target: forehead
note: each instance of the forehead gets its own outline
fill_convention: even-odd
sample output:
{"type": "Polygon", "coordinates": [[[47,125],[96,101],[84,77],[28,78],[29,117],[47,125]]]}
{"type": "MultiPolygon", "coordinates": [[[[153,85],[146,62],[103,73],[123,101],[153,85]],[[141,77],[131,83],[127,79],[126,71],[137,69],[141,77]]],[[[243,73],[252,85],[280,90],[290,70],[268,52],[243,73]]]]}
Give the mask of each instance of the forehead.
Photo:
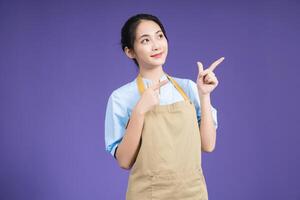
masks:
{"type": "Polygon", "coordinates": [[[136,36],[139,37],[144,34],[150,34],[148,35],[154,34],[159,30],[161,30],[160,26],[155,22],[154,21],[146,20],[142,20],[137,27],[136,32],[136,36]]]}

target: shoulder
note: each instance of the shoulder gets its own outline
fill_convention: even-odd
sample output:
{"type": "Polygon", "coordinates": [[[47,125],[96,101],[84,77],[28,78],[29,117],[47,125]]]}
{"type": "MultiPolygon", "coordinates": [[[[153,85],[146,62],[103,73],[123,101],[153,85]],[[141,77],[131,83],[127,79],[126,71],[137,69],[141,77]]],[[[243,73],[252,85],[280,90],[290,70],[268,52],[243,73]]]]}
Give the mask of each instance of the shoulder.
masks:
{"type": "Polygon", "coordinates": [[[135,85],[135,81],[130,81],[132,82],[129,82],[113,90],[113,93],[112,91],[111,96],[116,97],[125,97],[133,93],[137,88],[136,83],[135,85]]]}
{"type": "Polygon", "coordinates": [[[134,104],[138,99],[139,94],[135,80],[132,81],[127,83],[113,90],[109,97],[108,102],[108,104],[110,104],[121,109],[124,112],[130,112],[130,111],[134,105],[134,104]]]}
{"type": "Polygon", "coordinates": [[[121,99],[125,100],[133,96],[131,95],[135,95],[137,88],[135,81],[136,80],[131,80],[133,81],[128,82],[121,86],[113,90],[110,96],[110,98],[114,99],[115,100],[121,99]]]}

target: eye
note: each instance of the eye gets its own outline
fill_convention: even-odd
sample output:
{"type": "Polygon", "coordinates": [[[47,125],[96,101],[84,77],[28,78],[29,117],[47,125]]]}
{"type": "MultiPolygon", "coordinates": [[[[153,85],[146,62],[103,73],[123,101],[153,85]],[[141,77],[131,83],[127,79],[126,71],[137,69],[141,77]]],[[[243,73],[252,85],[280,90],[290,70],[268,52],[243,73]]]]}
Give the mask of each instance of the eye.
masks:
{"type": "Polygon", "coordinates": [[[159,37],[162,38],[165,36],[162,34],[160,34],[159,37]]]}
{"type": "Polygon", "coordinates": [[[144,43],[146,42],[144,41],[149,42],[149,39],[144,39],[140,42],[143,43],[144,43]]]}

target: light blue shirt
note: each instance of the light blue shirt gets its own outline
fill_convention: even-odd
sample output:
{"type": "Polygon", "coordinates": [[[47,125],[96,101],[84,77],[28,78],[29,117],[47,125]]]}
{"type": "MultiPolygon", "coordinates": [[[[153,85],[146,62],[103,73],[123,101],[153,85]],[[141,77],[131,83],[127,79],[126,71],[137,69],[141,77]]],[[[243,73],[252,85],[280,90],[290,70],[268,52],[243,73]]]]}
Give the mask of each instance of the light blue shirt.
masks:
{"type": "MultiPolygon", "coordinates": [[[[105,122],[105,148],[113,157],[115,152],[116,148],[121,141],[124,135],[126,126],[131,114],[132,110],[140,98],[140,96],[135,78],[133,81],[126,84],[114,90],[109,97],[106,109],[105,122]]],[[[201,112],[200,103],[197,86],[195,82],[189,79],[184,79],[180,78],[172,77],[180,86],[184,91],[189,98],[194,104],[196,110],[198,123],[200,123],[201,117],[201,112]]],[[[169,80],[169,82],[160,88],[160,105],[172,104],[173,103],[184,100],[182,96],[169,80]]],[[[212,105],[211,107],[212,115],[215,128],[217,129],[218,125],[217,120],[217,111],[212,105]]],[[[144,78],[142,78],[145,85],[145,87],[152,84],[152,80],[144,78]]],[[[167,79],[167,77],[164,73],[160,79],[160,81],[167,79]]]]}

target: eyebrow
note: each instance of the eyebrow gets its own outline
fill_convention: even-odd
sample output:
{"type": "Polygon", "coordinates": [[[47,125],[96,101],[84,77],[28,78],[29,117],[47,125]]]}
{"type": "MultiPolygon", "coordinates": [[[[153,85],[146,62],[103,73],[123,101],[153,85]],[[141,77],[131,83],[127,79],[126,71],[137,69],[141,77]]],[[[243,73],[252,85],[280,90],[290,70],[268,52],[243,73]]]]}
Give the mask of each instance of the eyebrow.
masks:
{"type": "MultiPolygon", "coordinates": [[[[149,34],[145,34],[139,37],[140,40],[142,37],[151,36],[149,34]]],[[[160,30],[159,29],[156,33],[156,34],[163,31],[160,30]]]]}

